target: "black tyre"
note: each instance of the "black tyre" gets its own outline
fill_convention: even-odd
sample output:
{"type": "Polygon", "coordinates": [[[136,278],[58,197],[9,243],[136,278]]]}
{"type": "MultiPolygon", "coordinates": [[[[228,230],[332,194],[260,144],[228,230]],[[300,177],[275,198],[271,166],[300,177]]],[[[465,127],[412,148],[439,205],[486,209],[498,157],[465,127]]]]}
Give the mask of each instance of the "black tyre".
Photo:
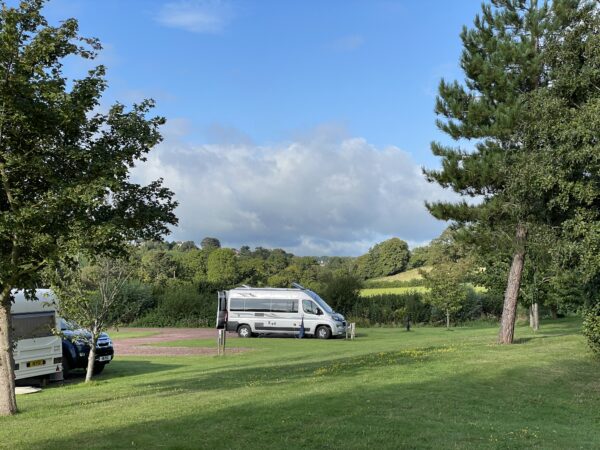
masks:
{"type": "Polygon", "coordinates": [[[63,377],[66,378],[70,373],[72,369],[72,367],[68,357],[64,356],[64,352],[63,354],[62,365],[63,377]]]}
{"type": "Polygon", "coordinates": [[[250,326],[248,325],[241,325],[238,329],[238,333],[239,337],[243,338],[247,338],[252,337],[252,331],[250,326]]]}
{"type": "Polygon", "coordinates": [[[107,363],[101,363],[95,362],[93,370],[93,375],[99,375],[103,371],[106,364],[107,363]]]}
{"type": "Polygon", "coordinates": [[[331,336],[331,330],[326,326],[319,326],[316,330],[315,334],[317,338],[322,339],[329,339],[331,336]]]}

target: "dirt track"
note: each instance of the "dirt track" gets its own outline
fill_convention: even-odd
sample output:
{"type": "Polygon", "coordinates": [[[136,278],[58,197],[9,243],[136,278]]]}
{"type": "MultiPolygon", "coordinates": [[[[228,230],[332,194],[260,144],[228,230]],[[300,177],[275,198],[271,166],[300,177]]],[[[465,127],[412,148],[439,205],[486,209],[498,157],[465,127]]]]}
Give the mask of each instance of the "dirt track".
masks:
{"type": "MultiPolygon", "coordinates": [[[[147,337],[116,339],[114,341],[115,355],[146,356],[150,355],[155,356],[174,356],[197,355],[217,355],[217,330],[204,328],[127,328],[126,332],[152,332],[157,334],[147,337]],[[214,339],[214,345],[209,347],[161,347],[153,345],[154,344],[185,339],[214,339]]],[[[227,352],[232,353],[237,353],[248,349],[234,347],[227,345],[227,352]]],[[[232,338],[237,345],[238,340],[230,333],[228,339],[232,338]]]]}

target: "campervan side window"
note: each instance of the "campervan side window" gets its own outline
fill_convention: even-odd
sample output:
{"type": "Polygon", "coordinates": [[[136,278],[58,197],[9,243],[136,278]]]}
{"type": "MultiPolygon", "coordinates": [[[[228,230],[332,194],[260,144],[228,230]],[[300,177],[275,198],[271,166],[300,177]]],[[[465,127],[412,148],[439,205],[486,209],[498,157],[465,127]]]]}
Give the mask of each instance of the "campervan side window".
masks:
{"type": "Polygon", "coordinates": [[[36,313],[31,313],[13,314],[12,317],[13,331],[15,340],[40,338],[43,337],[48,337],[53,335],[52,331],[56,325],[54,312],[38,312],[36,313]]]}
{"type": "Polygon", "coordinates": [[[230,302],[230,310],[233,311],[244,311],[244,300],[243,298],[241,299],[231,299],[230,302]]]}
{"type": "Polygon", "coordinates": [[[298,300],[271,300],[271,312],[280,312],[289,313],[293,312],[296,313],[298,312],[298,300]]]}
{"type": "Polygon", "coordinates": [[[245,307],[245,311],[254,312],[270,312],[270,299],[246,299],[245,307]]]}
{"type": "Polygon", "coordinates": [[[267,312],[298,313],[298,300],[278,299],[235,298],[230,300],[230,311],[262,312],[267,312]]]}

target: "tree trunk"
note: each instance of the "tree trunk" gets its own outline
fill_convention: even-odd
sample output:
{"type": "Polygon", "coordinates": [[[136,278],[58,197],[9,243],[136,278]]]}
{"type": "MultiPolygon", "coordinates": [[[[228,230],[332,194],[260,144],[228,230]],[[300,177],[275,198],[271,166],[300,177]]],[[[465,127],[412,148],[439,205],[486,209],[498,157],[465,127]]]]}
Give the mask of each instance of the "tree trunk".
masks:
{"type": "Polygon", "coordinates": [[[90,351],[88,357],[88,362],[85,381],[86,383],[91,381],[93,374],[96,352],[96,347],[98,338],[97,334],[93,330],[90,346],[90,351]]]}
{"type": "Polygon", "coordinates": [[[529,308],[529,324],[530,328],[534,328],[533,308],[533,305],[532,304],[529,308]]]}
{"type": "Polygon", "coordinates": [[[534,331],[538,331],[539,329],[539,304],[534,302],[531,308],[531,313],[533,321],[532,327],[534,331]]]}
{"type": "Polygon", "coordinates": [[[12,327],[10,309],[11,311],[10,287],[5,287],[0,294],[0,416],[14,415],[17,411],[15,392],[14,365],[12,338],[12,327]]]}
{"type": "Polygon", "coordinates": [[[525,244],[527,232],[524,224],[518,224],[516,230],[516,249],[514,253],[505,293],[503,311],[498,339],[498,343],[503,344],[512,344],[514,337],[514,331],[516,316],[516,310],[525,258],[525,244]]]}
{"type": "Polygon", "coordinates": [[[449,329],[450,323],[450,316],[449,309],[446,309],[446,325],[447,329],[449,329]]]}

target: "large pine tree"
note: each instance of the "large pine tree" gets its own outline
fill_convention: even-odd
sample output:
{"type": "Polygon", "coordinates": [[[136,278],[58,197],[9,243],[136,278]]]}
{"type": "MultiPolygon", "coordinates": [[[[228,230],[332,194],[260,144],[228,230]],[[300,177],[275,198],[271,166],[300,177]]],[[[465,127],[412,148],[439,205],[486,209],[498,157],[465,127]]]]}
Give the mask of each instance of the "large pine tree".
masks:
{"type": "Polygon", "coordinates": [[[432,152],[443,159],[441,170],[425,170],[428,179],[474,200],[455,203],[441,202],[426,205],[436,218],[470,225],[480,230],[512,230],[510,241],[512,257],[504,298],[504,305],[498,343],[509,343],[513,341],[517,302],[525,259],[527,236],[532,223],[539,221],[541,205],[522,202],[511,188],[512,180],[528,149],[520,132],[526,124],[527,115],[523,106],[526,95],[548,85],[547,66],[544,61],[544,45],[548,36],[559,31],[569,12],[580,9],[580,0],[556,0],[550,4],[546,1],[528,0],[493,0],[491,4],[484,4],[471,29],[464,28],[461,35],[463,50],[460,65],[464,72],[464,83],[441,81],[435,111],[441,118],[436,122],[440,129],[464,147],[432,143],[432,152]]]}

